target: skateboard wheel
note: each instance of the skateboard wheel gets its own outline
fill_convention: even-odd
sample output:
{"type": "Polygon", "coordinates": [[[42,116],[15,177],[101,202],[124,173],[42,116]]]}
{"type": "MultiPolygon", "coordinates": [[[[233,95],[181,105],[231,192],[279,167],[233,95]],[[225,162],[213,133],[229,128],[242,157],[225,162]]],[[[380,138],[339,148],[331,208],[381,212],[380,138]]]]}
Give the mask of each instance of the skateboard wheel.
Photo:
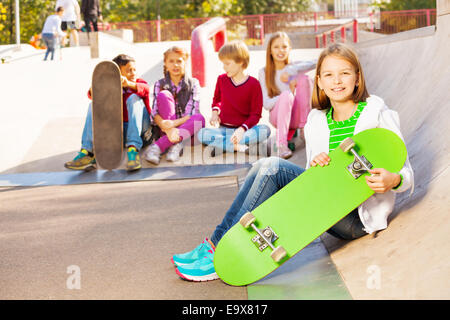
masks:
{"type": "Polygon", "coordinates": [[[281,246],[279,246],[272,251],[271,255],[272,259],[276,262],[278,262],[283,259],[286,255],[287,253],[283,247],[281,246]]]}
{"type": "Polygon", "coordinates": [[[256,219],[252,213],[248,212],[242,216],[240,220],[240,224],[245,228],[249,228],[250,227],[252,223],[254,223],[256,219]]]}
{"type": "Polygon", "coordinates": [[[355,146],[355,142],[350,138],[347,138],[343,140],[339,146],[343,152],[347,153],[348,152],[355,146]]]}

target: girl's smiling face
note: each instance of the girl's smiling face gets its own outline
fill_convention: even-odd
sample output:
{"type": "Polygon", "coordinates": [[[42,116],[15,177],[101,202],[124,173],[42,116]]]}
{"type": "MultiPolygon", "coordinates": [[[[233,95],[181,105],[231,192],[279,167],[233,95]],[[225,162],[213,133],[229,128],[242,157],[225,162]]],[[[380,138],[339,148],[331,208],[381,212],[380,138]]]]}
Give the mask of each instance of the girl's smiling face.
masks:
{"type": "Polygon", "coordinates": [[[335,55],[329,55],[323,60],[318,77],[318,87],[323,90],[330,100],[332,102],[347,102],[348,100],[352,100],[355,87],[358,83],[359,74],[357,73],[355,68],[350,62],[345,59],[335,55]]]}
{"type": "Polygon", "coordinates": [[[166,69],[169,73],[171,77],[180,77],[184,76],[185,72],[185,60],[184,60],[182,55],[175,52],[170,52],[167,56],[166,60],[164,62],[166,69]]]}
{"type": "Polygon", "coordinates": [[[273,41],[271,47],[271,54],[274,61],[275,62],[279,62],[286,63],[291,49],[288,39],[287,39],[283,37],[279,37],[273,41]]]}

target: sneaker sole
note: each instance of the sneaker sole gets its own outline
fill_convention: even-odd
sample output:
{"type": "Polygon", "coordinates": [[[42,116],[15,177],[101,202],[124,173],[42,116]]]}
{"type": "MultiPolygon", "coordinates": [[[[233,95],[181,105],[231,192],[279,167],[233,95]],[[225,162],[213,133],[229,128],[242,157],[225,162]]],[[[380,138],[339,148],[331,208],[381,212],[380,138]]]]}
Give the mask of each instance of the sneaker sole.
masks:
{"type": "Polygon", "coordinates": [[[72,166],[64,165],[65,168],[72,170],[79,170],[88,171],[86,172],[93,170],[97,168],[95,164],[91,164],[84,166],[80,167],[76,167],[72,166]]]}
{"type": "Polygon", "coordinates": [[[183,263],[175,262],[172,256],[171,261],[174,265],[175,267],[179,266],[183,266],[188,265],[194,262],[195,262],[195,260],[190,263],[183,263]]]}
{"type": "Polygon", "coordinates": [[[159,165],[160,161],[156,162],[152,160],[150,160],[146,158],[143,159],[150,163],[154,165],[159,165]]]}
{"type": "Polygon", "coordinates": [[[203,276],[188,276],[184,275],[177,269],[176,268],[176,272],[183,280],[195,282],[202,282],[211,281],[219,279],[219,278],[216,273],[211,274],[203,276]]]}
{"type": "Polygon", "coordinates": [[[129,172],[136,171],[142,168],[142,167],[140,164],[139,166],[131,167],[127,167],[126,171],[127,170],[129,172]]]}
{"type": "Polygon", "coordinates": [[[182,155],[183,155],[183,149],[182,149],[179,155],[175,159],[171,159],[173,158],[171,157],[166,156],[166,160],[172,162],[176,162],[180,160],[182,155]]]}

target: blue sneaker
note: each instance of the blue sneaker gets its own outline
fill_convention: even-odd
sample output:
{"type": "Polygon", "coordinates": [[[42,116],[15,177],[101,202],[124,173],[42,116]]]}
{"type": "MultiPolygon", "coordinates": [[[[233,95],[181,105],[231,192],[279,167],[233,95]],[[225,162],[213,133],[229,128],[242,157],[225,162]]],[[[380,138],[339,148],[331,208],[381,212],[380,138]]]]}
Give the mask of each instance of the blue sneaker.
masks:
{"type": "Polygon", "coordinates": [[[172,257],[171,261],[176,266],[182,266],[194,263],[197,260],[202,257],[210,250],[214,250],[214,246],[212,244],[208,239],[209,238],[205,238],[202,243],[193,250],[189,252],[181,254],[176,254],[172,257]]]}
{"type": "Polygon", "coordinates": [[[188,265],[180,266],[176,267],[176,272],[181,278],[185,280],[198,282],[203,281],[209,281],[219,279],[218,275],[216,274],[213,262],[214,253],[214,249],[211,249],[206,252],[204,256],[193,263],[188,265]]]}

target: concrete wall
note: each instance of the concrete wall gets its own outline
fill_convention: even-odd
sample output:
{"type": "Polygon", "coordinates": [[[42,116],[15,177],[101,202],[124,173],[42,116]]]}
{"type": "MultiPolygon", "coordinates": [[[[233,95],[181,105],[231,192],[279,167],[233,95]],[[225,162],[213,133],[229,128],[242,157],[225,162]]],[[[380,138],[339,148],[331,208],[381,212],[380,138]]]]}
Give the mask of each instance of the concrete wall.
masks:
{"type": "Polygon", "coordinates": [[[368,85],[369,92],[383,97],[388,105],[399,113],[403,133],[405,137],[411,163],[415,173],[415,189],[411,197],[407,192],[398,197],[396,209],[391,217],[388,229],[381,232],[375,237],[371,235],[350,243],[335,240],[331,237],[324,237],[332,257],[354,298],[363,299],[448,299],[450,295],[450,259],[447,253],[450,251],[448,213],[450,202],[448,195],[450,187],[448,166],[450,162],[449,141],[449,121],[448,110],[450,106],[450,0],[438,1],[438,16],[436,30],[430,35],[429,28],[419,29],[409,33],[395,35],[395,41],[391,41],[390,37],[357,47],[362,63],[368,85]]]}

